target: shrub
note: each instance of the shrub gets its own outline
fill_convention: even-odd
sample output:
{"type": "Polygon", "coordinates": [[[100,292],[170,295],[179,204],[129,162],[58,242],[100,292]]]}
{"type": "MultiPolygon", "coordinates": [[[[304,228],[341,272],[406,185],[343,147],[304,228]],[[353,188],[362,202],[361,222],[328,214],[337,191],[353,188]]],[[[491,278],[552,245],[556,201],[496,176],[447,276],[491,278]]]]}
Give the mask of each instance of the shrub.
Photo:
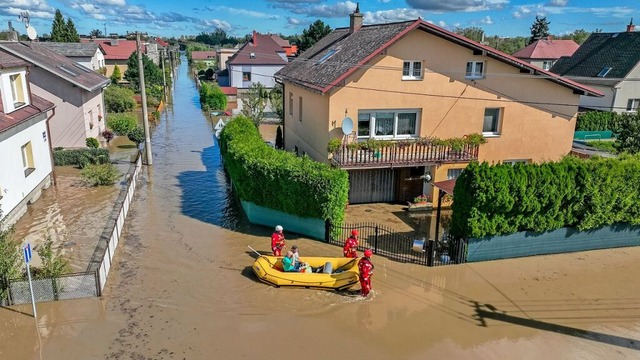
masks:
{"type": "Polygon", "coordinates": [[[104,99],[106,111],[114,113],[120,113],[130,111],[134,109],[136,105],[134,98],[135,93],[131,89],[115,85],[111,85],[106,88],[104,92],[104,99]]]}
{"type": "Polygon", "coordinates": [[[126,136],[129,132],[137,127],[137,120],[133,116],[125,114],[109,114],[107,120],[107,126],[114,132],[118,135],[122,136],[126,136]]]}
{"type": "Polygon", "coordinates": [[[599,150],[606,151],[612,153],[617,153],[616,145],[616,141],[589,141],[587,144],[592,147],[599,150]]]}
{"type": "Polygon", "coordinates": [[[122,74],[120,69],[118,65],[116,64],[114,67],[114,69],[110,78],[112,82],[112,84],[117,85],[122,78],[122,74]]]}
{"type": "Polygon", "coordinates": [[[277,129],[276,134],[275,145],[276,149],[283,149],[284,147],[284,143],[282,127],[279,125],[277,129]]]}
{"type": "MultiPolygon", "coordinates": [[[[39,246],[37,252],[42,261],[42,264],[35,273],[37,279],[49,278],[56,279],[70,270],[68,260],[64,259],[59,248],[56,252],[53,249],[53,243],[51,237],[48,235],[43,244],[39,246]]],[[[57,286],[60,284],[53,283],[57,286]]]]}
{"type": "Polygon", "coordinates": [[[334,223],[341,223],[344,218],[344,210],[348,200],[349,181],[347,172],[315,161],[305,156],[297,157],[292,153],[276,150],[265,144],[251,119],[240,115],[227,123],[220,135],[221,151],[225,166],[233,182],[235,190],[239,198],[259,205],[302,217],[329,219],[334,223]]]}
{"type": "Polygon", "coordinates": [[[200,89],[200,101],[203,110],[207,111],[212,110],[222,110],[226,109],[227,103],[227,98],[220,88],[217,84],[210,84],[203,82],[200,89]]]}
{"type": "Polygon", "coordinates": [[[327,149],[329,153],[333,153],[339,149],[342,144],[342,139],[340,138],[333,138],[329,140],[328,144],[327,149]]]}
{"type": "Polygon", "coordinates": [[[130,131],[127,135],[130,141],[134,142],[137,146],[141,145],[139,144],[145,141],[145,135],[144,130],[140,127],[136,127],[136,128],[130,131]]]}
{"type": "Polygon", "coordinates": [[[617,137],[618,141],[615,148],[620,152],[626,152],[632,154],[640,153],[640,114],[636,113],[637,114],[623,114],[619,116],[620,129],[617,133],[617,137]]]}
{"type": "Polygon", "coordinates": [[[91,186],[102,186],[113,185],[118,179],[121,175],[114,165],[110,163],[106,163],[102,164],[88,164],[81,172],[81,176],[85,182],[91,186]]]}
{"type": "Polygon", "coordinates": [[[92,137],[88,137],[87,139],[86,137],[86,146],[90,148],[99,148],[100,145],[98,140],[97,139],[92,137]]]}
{"type": "Polygon", "coordinates": [[[612,131],[616,134],[620,129],[619,116],[616,112],[594,111],[589,111],[578,115],[576,127],[576,131],[612,131]]]}
{"type": "Polygon", "coordinates": [[[471,163],[457,179],[454,194],[451,234],[458,237],[471,237],[476,238],[525,231],[541,232],[566,227],[575,227],[582,231],[616,223],[640,224],[640,173],[640,156],[624,156],[619,158],[596,158],[585,160],[569,157],[559,162],[539,164],[495,165],[471,163]]]}
{"type": "MultiPolygon", "coordinates": [[[[14,228],[12,227],[4,228],[1,220],[0,221],[0,283],[2,280],[2,275],[9,279],[15,279],[20,276],[21,260],[20,242],[13,236],[14,232],[14,228]]],[[[4,287],[0,286],[0,299],[6,299],[7,294],[3,292],[4,287]]],[[[0,210],[0,219],[4,216],[0,210]]]]}
{"type": "Polygon", "coordinates": [[[87,164],[101,164],[109,162],[109,153],[107,149],[97,148],[89,148],[87,149],[68,149],[54,150],[54,165],[59,166],[74,165],[82,167],[87,164]]]}

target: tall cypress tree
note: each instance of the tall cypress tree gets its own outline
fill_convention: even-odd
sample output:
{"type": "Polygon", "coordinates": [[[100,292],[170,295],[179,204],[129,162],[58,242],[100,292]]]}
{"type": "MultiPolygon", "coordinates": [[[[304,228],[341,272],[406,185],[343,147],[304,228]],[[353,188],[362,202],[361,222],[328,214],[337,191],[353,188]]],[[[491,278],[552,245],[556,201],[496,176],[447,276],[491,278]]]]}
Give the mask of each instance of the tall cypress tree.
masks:
{"type": "Polygon", "coordinates": [[[51,37],[52,41],[57,42],[64,42],[66,38],[67,27],[61,12],[59,9],[56,9],[51,31],[51,37]]]}
{"type": "Polygon", "coordinates": [[[545,17],[541,16],[536,16],[535,20],[530,29],[531,31],[531,36],[528,43],[532,43],[537,40],[545,38],[549,35],[549,27],[550,23],[545,17]]]}
{"type": "Polygon", "coordinates": [[[67,30],[67,34],[65,41],[68,42],[80,42],[80,38],[75,26],[71,18],[67,18],[66,28],[67,30]]]}

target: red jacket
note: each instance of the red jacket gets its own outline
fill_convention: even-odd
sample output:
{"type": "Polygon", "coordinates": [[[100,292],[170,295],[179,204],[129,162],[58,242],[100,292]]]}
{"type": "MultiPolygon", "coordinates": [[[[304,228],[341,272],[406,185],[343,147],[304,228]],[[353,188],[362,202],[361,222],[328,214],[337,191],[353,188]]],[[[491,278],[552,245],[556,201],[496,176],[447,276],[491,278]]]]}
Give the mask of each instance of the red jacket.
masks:
{"type": "Polygon", "coordinates": [[[360,273],[360,279],[366,282],[369,281],[371,276],[372,276],[374,268],[374,266],[368,258],[364,257],[359,261],[358,266],[360,273]]]}
{"type": "Polygon", "coordinates": [[[274,232],[272,235],[271,240],[271,245],[272,249],[275,248],[281,249],[285,246],[285,241],[284,234],[278,232],[274,232]]]}
{"type": "Polygon", "coordinates": [[[345,257],[352,258],[357,258],[357,253],[358,241],[355,237],[351,236],[346,240],[346,241],[343,248],[343,254],[345,257]]]}

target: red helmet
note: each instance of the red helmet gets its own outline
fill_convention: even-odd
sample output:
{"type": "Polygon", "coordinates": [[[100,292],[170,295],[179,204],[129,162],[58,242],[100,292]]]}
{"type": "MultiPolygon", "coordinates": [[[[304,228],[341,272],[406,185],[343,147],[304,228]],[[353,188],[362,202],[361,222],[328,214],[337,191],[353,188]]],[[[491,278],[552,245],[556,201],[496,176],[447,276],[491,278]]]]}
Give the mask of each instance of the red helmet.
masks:
{"type": "Polygon", "coordinates": [[[353,229],[351,232],[351,235],[354,236],[358,236],[359,234],[359,233],[357,229],[353,229]]]}
{"type": "Polygon", "coordinates": [[[364,256],[368,258],[372,256],[373,254],[373,253],[372,249],[366,249],[364,252],[364,256]]]}

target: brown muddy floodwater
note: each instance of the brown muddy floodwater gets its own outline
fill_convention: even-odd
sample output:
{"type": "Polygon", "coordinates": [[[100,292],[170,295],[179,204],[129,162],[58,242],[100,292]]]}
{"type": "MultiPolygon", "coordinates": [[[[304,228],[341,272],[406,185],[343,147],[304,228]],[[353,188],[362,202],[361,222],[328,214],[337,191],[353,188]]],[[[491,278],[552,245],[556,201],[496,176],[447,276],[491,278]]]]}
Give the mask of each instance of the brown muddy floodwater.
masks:
{"type": "MultiPolygon", "coordinates": [[[[0,359],[330,359],[337,358],[404,359],[634,359],[640,358],[640,287],[637,282],[640,247],[432,268],[399,263],[375,256],[374,294],[364,301],[352,292],[340,293],[302,289],[277,289],[258,282],[251,272],[253,257],[246,245],[267,252],[271,229],[248,225],[232,196],[222,168],[210,121],[199,110],[197,93],[184,61],[178,70],[171,113],[163,116],[153,135],[154,165],[144,172],[103,298],[39,303],[37,321],[30,317],[30,305],[0,309],[0,359]]],[[[287,234],[289,244],[298,244],[303,255],[340,255],[341,248],[287,234]]]]}

